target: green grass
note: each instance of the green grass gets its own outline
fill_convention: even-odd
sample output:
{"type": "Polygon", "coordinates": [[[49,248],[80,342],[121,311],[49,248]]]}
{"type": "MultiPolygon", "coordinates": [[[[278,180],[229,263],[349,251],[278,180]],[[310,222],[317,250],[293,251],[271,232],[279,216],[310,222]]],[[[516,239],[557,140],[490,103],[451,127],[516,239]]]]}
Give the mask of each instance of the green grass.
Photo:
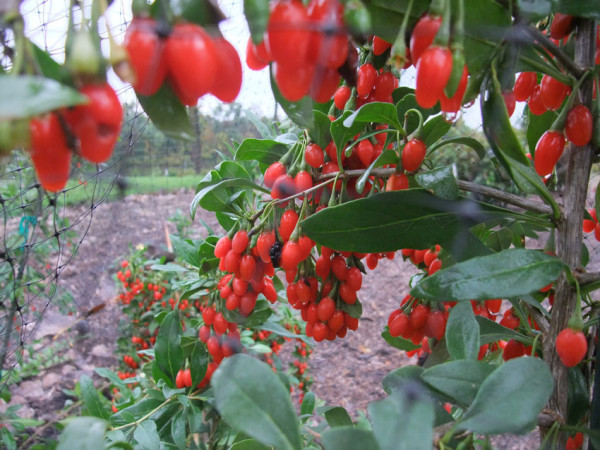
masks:
{"type": "MultiPolygon", "coordinates": [[[[124,192],[125,195],[141,194],[147,194],[161,192],[173,192],[183,188],[188,188],[193,189],[202,177],[199,175],[187,175],[185,176],[138,176],[126,177],[127,186],[124,192]]],[[[106,178],[92,178],[87,184],[81,185],[75,180],[70,180],[67,186],[68,191],[65,193],[65,197],[67,205],[72,205],[91,202],[92,198],[97,202],[104,198],[104,201],[111,201],[118,200],[122,194],[119,190],[116,185],[111,186],[114,180],[106,178]]]]}

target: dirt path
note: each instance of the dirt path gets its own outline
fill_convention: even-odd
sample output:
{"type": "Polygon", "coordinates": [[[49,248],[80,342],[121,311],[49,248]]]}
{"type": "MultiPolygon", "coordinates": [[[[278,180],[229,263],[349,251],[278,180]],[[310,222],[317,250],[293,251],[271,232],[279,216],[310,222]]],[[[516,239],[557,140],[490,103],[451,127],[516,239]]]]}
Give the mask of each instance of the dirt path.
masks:
{"type": "MultiPolygon", "coordinates": [[[[59,332],[62,344],[59,362],[49,370],[11,387],[13,404],[23,404],[20,415],[47,421],[53,419],[69,399],[64,389],[72,389],[83,373],[94,378],[94,367],[118,368],[118,363],[114,351],[120,333],[119,324],[120,314],[113,277],[116,270],[115,261],[127,253],[129,245],[148,244],[158,253],[165,250],[165,224],[170,233],[175,233],[175,224],[166,220],[179,212],[186,217],[193,193],[188,191],[174,194],[129,196],[121,201],[99,205],[90,223],[86,220],[77,226],[80,236],[89,227],[73,262],[63,273],[59,283],[60,289],[71,291],[79,316],[102,302],[106,305],[104,309],[65,331],[76,321],[76,316],[63,316],[53,306],[47,310],[43,322],[35,331],[35,338],[42,340],[37,349],[56,344],[50,339],[59,332]]],[[[382,259],[375,275],[366,276],[359,297],[363,305],[363,317],[357,332],[349,332],[346,338],[316,345],[310,364],[311,374],[314,378],[313,391],[329,405],[343,405],[356,418],[359,410],[366,410],[368,402],[384,396],[380,380],[391,370],[405,364],[415,363],[415,359],[409,360],[404,353],[387,345],[380,335],[389,315],[408,291],[408,280],[415,271],[399,257],[392,261],[382,259]]],[[[537,442],[535,435],[526,440],[504,437],[496,444],[498,448],[522,449],[536,448],[537,442]]],[[[197,221],[190,228],[192,234],[205,233],[203,228],[197,221]]],[[[211,215],[202,216],[212,227],[217,223],[211,215]]],[[[86,207],[71,211],[74,217],[82,213],[86,207]]]]}

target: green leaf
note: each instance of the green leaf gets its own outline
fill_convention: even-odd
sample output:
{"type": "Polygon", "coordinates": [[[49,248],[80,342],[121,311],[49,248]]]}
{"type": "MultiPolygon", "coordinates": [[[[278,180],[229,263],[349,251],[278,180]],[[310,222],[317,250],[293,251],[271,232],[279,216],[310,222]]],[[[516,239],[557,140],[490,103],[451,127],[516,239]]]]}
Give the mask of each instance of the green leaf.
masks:
{"type": "Polygon", "coordinates": [[[546,363],[537,358],[527,357],[523,357],[509,360],[491,373],[482,384],[471,406],[465,413],[457,428],[483,434],[518,433],[525,433],[534,427],[537,422],[537,417],[551,395],[553,388],[553,379],[546,363]]]}
{"type": "Polygon", "coordinates": [[[310,343],[310,341],[305,335],[301,334],[296,334],[289,331],[277,322],[273,321],[268,321],[259,326],[263,330],[269,331],[277,335],[288,338],[293,339],[298,339],[302,340],[307,343],[310,343]]]}
{"type": "Polygon", "coordinates": [[[304,415],[312,415],[314,411],[316,400],[315,395],[312,391],[308,391],[304,396],[301,406],[301,414],[304,415]]]}
{"type": "Polygon", "coordinates": [[[167,314],[162,323],[159,330],[155,345],[155,353],[156,361],[161,370],[170,378],[170,387],[174,387],[174,381],[177,373],[182,367],[184,360],[183,351],[180,346],[181,342],[182,330],[181,322],[177,310],[167,314]]]}
{"type": "Polygon", "coordinates": [[[224,315],[227,320],[241,325],[245,328],[257,327],[266,322],[273,313],[269,303],[265,299],[259,298],[253,311],[247,318],[241,315],[238,310],[231,311],[229,310],[224,311],[224,315]]]}
{"type": "Polygon", "coordinates": [[[420,385],[407,385],[402,389],[395,390],[387,399],[369,403],[368,410],[372,423],[373,431],[381,450],[430,450],[433,437],[434,409],[430,397],[424,393],[420,385]]]}
{"type": "Polygon", "coordinates": [[[425,189],[431,190],[438,197],[449,200],[457,200],[459,197],[459,191],[451,166],[437,168],[426,172],[421,172],[416,175],[415,179],[419,185],[425,189]]]}
{"type": "Polygon", "coordinates": [[[211,381],[214,391],[216,408],[225,420],[234,428],[267,445],[272,445],[278,449],[301,449],[300,432],[294,408],[287,389],[269,366],[247,355],[238,354],[224,360],[212,377],[211,381]]]}
{"type": "Polygon", "coordinates": [[[152,121],[156,127],[166,135],[175,139],[190,140],[194,140],[194,133],[186,108],[179,100],[167,82],[163,84],[159,91],[151,96],[146,96],[138,95],[137,97],[145,112],[152,121]]]}
{"type": "Polygon", "coordinates": [[[146,420],[139,424],[136,428],[134,432],[134,438],[138,443],[140,447],[145,450],[160,450],[160,437],[157,430],[157,426],[155,422],[151,420],[146,420]]]}
{"type": "Polygon", "coordinates": [[[535,154],[535,148],[541,136],[549,129],[557,116],[554,111],[548,111],[541,115],[534,115],[529,110],[527,115],[528,119],[528,123],[526,135],[529,151],[533,158],[535,154]]]}
{"type": "Polygon", "coordinates": [[[498,230],[490,232],[490,233],[485,241],[486,245],[492,249],[497,252],[508,249],[511,245],[513,241],[513,234],[510,228],[506,227],[503,227],[498,230]]]}
{"type": "Polygon", "coordinates": [[[106,428],[106,422],[100,419],[93,417],[78,417],[69,422],[61,434],[56,450],[70,450],[74,449],[83,450],[96,450],[100,448],[104,448],[104,436],[106,428]]]}
{"type": "Polygon", "coordinates": [[[428,156],[429,156],[440,148],[446,145],[464,145],[473,149],[481,160],[485,158],[486,154],[485,147],[477,140],[473,138],[467,137],[457,137],[443,140],[431,146],[428,150],[428,156]]]}
{"type": "Polygon", "coordinates": [[[492,0],[477,0],[479,1],[469,3],[465,10],[464,21],[465,39],[464,43],[465,59],[470,73],[474,74],[479,72],[484,69],[493,53],[497,51],[497,47],[502,40],[506,38],[506,32],[511,25],[511,18],[507,9],[498,3],[492,0]]]}
{"type": "Polygon", "coordinates": [[[366,125],[366,122],[354,121],[348,127],[344,124],[347,118],[351,117],[354,113],[350,111],[345,111],[339,118],[331,123],[331,128],[330,128],[332,137],[337,149],[338,155],[340,155],[347,143],[363,130],[366,125]]]}
{"type": "Polygon", "coordinates": [[[382,336],[387,343],[395,348],[405,351],[411,351],[420,348],[420,345],[415,345],[409,340],[405,339],[401,337],[392,337],[389,332],[387,326],[383,332],[382,331],[382,336]]]}
{"type": "Polygon", "coordinates": [[[347,411],[342,407],[338,407],[329,408],[324,414],[325,418],[327,422],[331,428],[335,427],[346,426],[352,426],[353,422],[347,411]]]}
{"type": "Polygon", "coordinates": [[[132,423],[151,412],[163,403],[161,399],[147,397],[141,400],[133,405],[123,409],[111,416],[110,420],[111,426],[116,427],[132,423]]]}
{"type": "Polygon", "coordinates": [[[483,300],[494,298],[509,298],[528,294],[537,291],[557,279],[563,269],[563,263],[557,258],[536,250],[518,249],[510,249],[495,254],[474,258],[441,270],[421,281],[416,287],[411,290],[411,295],[424,299],[450,301],[483,300]]]}
{"type": "Polygon", "coordinates": [[[184,409],[177,412],[175,416],[171,425],[171,436],[174,442],[178,448],[185,448],[186,444],[187,432],[186,433],[187,416],[185,413],[186,409],[184,409]]]}
{"type": "Polygon", "coordinates": [[[385,392],[389,394],[395,389],[398,389],[404,386],[407,382],[414,381],[421,381],[420,376],[424,369],[419,366],[405,366],[388,373],[382,380],[382,386],[385,392]]]}
{"type": "Polygon", "coordinates": [[[70,73],[66,66],[59,63],[49,55],[49,53],[42,49],[32,42],[28,42],[33,51],[35,58],[43,76],[57,81],[63,84],[72,84],[72,78],[70,73]]]}
{"type": "Polygon", "coordinates": [[[17,76],[7,75],[0,75],[0,120],[9,120],[21,118],[26,118],[42,114],[62,107],[73,106],[86,102],[87,98],[76,90],[51,79],[38,76],[24,75],[17,76]]]}
{"type": "Polygon", "coordinates": [[[193,243],[190,239],[183,239],[176,235],[170,234],[170,238],[175,254],[186,262],[194,266],[198,267],[201,263],[198,253],[198,249],[193,243]]]}
{"type": "Polygon", "coordinates": [[[569,374],[569,378],[567,410],[567,424],[576,426],[583,419],[590,408],[590,398],[589,393],[590,391],[585,378],[580,367],[576,366],[568,368],[569,374]]]}
{"type": "Polygon", "coordinates": [[[192,386],[197,386],[203,379],[206,373],[207,368],[208,364],[208,354],[206,345],[200,341],[196,340],[194,344],[193,349],[190,354],[189,358],[190,364],[190,369],[192,382],[192,386]]]}
{"type": "Polygon", "coordinates": [[[81,391],[85,405],[91,415],[105,420],[109,419],[111,415],[101,402],[100,398],[91,378],[86,375],[82,375],[80,379],[80,385],[81,391]]]}
{"type": "Polygon", "coordinates": [[[328,145],[331,140],[331,131],[330,133],[331,122],[330,118],[322,112],[314,109],[313,113],[314,127],[309,130],[309,135],[312,141],[316,143],[323,149],[328,145]]]}
{"type": "Polygon", "coordinates": [[[468,407],[473,401],[482,383],[495,368],[489,364],[481,361],[465,360],[451,361],[426,369],[421,375],[421,379],[434,388],[445,395],[451,398],[462,407],[468,407]]]}
{"type": "Polygon", "coordinates": [[[510,329],[482,316],[476,316],[475,318],[480,328],[480,345],[484,345],[487,343],[497,342],[499,340],[505,340],[507,341],[512,339],[520,341],[527,345],[531,345],[533,341],[532,338],[510,329]]]}
{"type": "Polygon", "coordinates": [[[352,0],[344,3],[344,23],[351,31],[353,35],[368,35],[371,29],[372,25],[371,15],[369,11],[361,0],[352,0]]]}
{"type": "Polygon", "coordinates": [[[535,22],[549,15],[552,11],[553,2],[549,0],[518,0],[517,3],[519,10],[520,14],[522,14],[523,18],[531,22],[535,22]]]}
{"type": "Polygon", "coordinates": [[[428,248],[438,244],[445,248],[458,260],[478,255],[486,254],[488,250],[467,229],[478,222],[484,222],[487,218],[478,203],[468,200],[452,201],[439,198],[419,189],[386,192],[327,208],[309,217],[302,222],[302,229],[307,235],[320,244],[338,250],[371,253],[394,251],[407,248],[414,249],[428,248]]]}
{"type": "Polygon", "coordinates": [[[600,19],[600,0],[588,0],[584,3],[572,0],[557,0],[554,9],[555,12],[559,12],[577,17],[598,20],[600,19]]]}
{"type": "Polygon", "coordinates": [[[185,19],[185,21],[197,24],[201,26],[213,25],[217,23],[221,20],[220,12],[214,5],[209,2],[199,2],[195,0],[169,0],[168,3],[172,13],[175,17],[185,19]]]}
{"type": "Polygon", "coordinates": [[[248,138],[243,141],[237,149],[235,155],[235,160],[255,160],[264,164],[269,165],[277,161],[288,151],[288,147],[283,143],[268,139],[260,139],[248,138]]]}
{"type": "Polygon", "coordinates": [[[359,450],[361,449],[378,450],[379,448],[378,444],[372,431],[363,429],[354,428],[350,426],[345,426],[328,430],[322,434],[322,440],[325,450],[359,450]]]}
{"type": "Polygon", "coordinates": [[[215,184],[210,185],[203,188],[197,193],[192,201],[192,209],[194,213],[199,206],[208,211],[226,211],[230,210],[231,205],[237,198],[236,193],[240,193],[240,189],[251,189],[266,193],[271,192],[259,185],[258,185],[247,179],[241,178],[234,178],[232,179],[225,179],[215,184]],[[236,188],[231,191],[230,188],[236,188]]]}
{"type": "Polygon", "coordinates": [[[433,118],[424,123],[423,129],[420,137],[423,141],[428,149],[448,132],[452,126],[452,124],[445,120],[444,116],[440,115],[433,118]]]}
{"type": "Polygon", "coordinates": [[[244,15],[249,26],[252,40],[255,44],[262,43],[270,15],[269,6],[269,0],[244,0],[244,15]]]}
{"type": "Polygon", "coordinates": [[[451,357],[456,360],[477,360],[480,344],[480,339],[479,326],[475,318],[470,302],[462,302],[453,307],[451,311],[447,322],[445,334],[446,344],[451,357]]]}
{"type": "Polygon", "coordinates": [[[215,167],[219,174],[222,179],[235,178],[241,178],[245,179],[250,180],[252,179],[247,170],[239,163],[235,161],[223,161],[215,167]]]}
{"type": "Polygon", "coordinates": [[[253,439],[244,439],[244,440],[237,442],[230,447],[229,450],[271,450],[272,448],[271,446],[267,446],[253,439]]]}
{"type": "Polygon", "coordinates": [[[381,102],[373,102],[371,103],[366,103],[357,110],[349,115],[343,120],[343,125],[347,128],[351,128],[356,122],[365,123],[369,123],[373,122],[380,123],[384,123],[397,130],[404,130],[398,119],[398,113],[396,108],[393,104],[381,102]]]}

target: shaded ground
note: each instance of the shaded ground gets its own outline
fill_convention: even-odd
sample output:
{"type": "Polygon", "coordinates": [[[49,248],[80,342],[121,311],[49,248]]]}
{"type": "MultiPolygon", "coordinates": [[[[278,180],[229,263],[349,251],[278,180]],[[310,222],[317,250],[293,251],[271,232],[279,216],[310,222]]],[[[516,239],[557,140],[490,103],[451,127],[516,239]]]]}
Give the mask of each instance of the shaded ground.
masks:
{"type": "MultiPolygon", "coordinates": [[[[180,211],[185,217],[194,194],[188,191],[175,194],[130,196],[121,201],[102,205],[94,212],[93,221],[80,224],[80,234],[90,225],[75,259],[61,277],[60,288],[72,292],[80,318],[94,306],[105,303],[105,308],[84,320],[59,314],[54,307],[47,310],[43,322],[35,331],[36,338],[42,340],[37,349],[54,344],[51,337],[56,336],[62,347],[60,360],[47,371],[11,387],[13,404],[23,404],[20,415],[46,421],[54,419],[69,400],[68,389],[72,389],[83,373],[94,378],[94,367],[107,367],[117,370],[118,364],[114,351],[120,331],[118,326],[120,315],[113,276],[116,271],[115,261],[127,253],[128,245],[149,244],[159,253],[165,250],[165,227],[174,234],[176,225],[165,220],[180,211]]],[[[360,297],[364,311],[358,331],[349,333],[345,339],[318,344],[311,359],[310,373],[314,378],[313,391],[328,404],[344,406],[356,418],[359,410],[365,410],[369,402],[382,397],[381,381],[385,374],[402,365],[416,362],[415,358],[409,360],[404,353],[387,345],[380,335],[389,315],[408,291],[408,281],[414,270],[398,257],[395,261],[381,260],[375,276],[365,276],[360,297]]],[[[495,440],[496,448],[517,449],[538,448],[537,435],[533,434],[524,439],[504,436],[495,440]]],[[[191,233],[203,233],[203,227],[197,223],[191,226],[191,233]]],[[[216,222],[211,216],[203,217],[210,225],[216,222]]],[[[40,434],[50,435],[51,427],[40,434]]],[[[82,211],[72,211],[74,217],[82,211]]]]}

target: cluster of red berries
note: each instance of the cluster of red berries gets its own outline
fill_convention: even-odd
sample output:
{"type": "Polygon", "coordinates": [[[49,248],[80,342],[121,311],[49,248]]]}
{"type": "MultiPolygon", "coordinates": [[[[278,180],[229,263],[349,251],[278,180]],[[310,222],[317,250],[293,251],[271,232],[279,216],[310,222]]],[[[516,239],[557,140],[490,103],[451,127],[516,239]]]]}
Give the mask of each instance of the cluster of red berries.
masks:
{"type": "MultiPolygon", "coordinates": [[[[379,102],[393,103],[392,92],[399,86],[399,80],[389,71],[383,70],[377,71],[371,63],[365,63],[359,67],[357,72],[356,97],[354,98],[357,109],[366,103],[379,102]]],[[[333,98],[336,108],[343,112],[352,95],[352,90],[346,83],[336,90],[333,98]]]]}
{"type": "Polygon", "coordinates": [[[78,91],[87,98],[87,103],[70,108],[66,108],[37,117],[32,118],[29,123],[31,159],[38,179],[44,189],[53,192],[61,191],[67,185],[73,151],[90,162],[99,163],[106,161],[111,155],[120,133],[122,122],[123,110],[115,91],[105,82],[84,85],[78,91]],[[67,136],[76,138],[68,141],[67,136]]]}
{"type": "Polygon", "coordinates": [[[337,0],[311,0],[306,8],[300,0],[278,0],[271,3],[271,12],[264,39],[258,46],[248,41],[246,60],[249,67],[254,70],[260,70],[273,61],[275,78],[280,92],[288,101],[297,101],[307,95],[320,103],[329,101],[337,88],[341,78],[339,70],[348,58],[350,44],[343,20],[343,5],[337,0]]]}
{"type": "Polygon", "coordinates": [[[199,330],[198,334],[201,341],[207,345],[207,350],[214,361],[218,364],[226,357],[230,356],[237,352],[241,346],[238,325],[227,321],[222,312],[218,312],[211,306],[205,306],[202,311],[202,316],[204,324],[199,330]]]}
{"type": "Polygon", "coordinates": [[[139,368],[139,364],[138,363],[134,358],[129,355],[124,355],[123,358],[124,363],[130,367],[131,369],[135,370],[139,368]]]}
{"type": "Polygon", "coordinates": [[[263,246],[258,244],[250,250],[248,232],[240,229],[231,240],[227,235],[220,238],[215,247],[214,255],[220,259],[219,269],[226,273],[220,280],[217,286],[220,296],[226,301],[225,306],[228,311],[238,310],[244,317],[251,314],[256,304],[258,295],[262,293],[272,304],[277,297],[271,278],[274,274],[274,268],[269,257],[263,257],[264,251],[261,255],[260,250],[263,246]]]}
{"type": "Polygon", "coordinates": [[[135,17],[125,33],[124,45],[128,53],[130,63],[135,73],[136,79],[132,86],[139,95],[148,96],[156,93],[166,80],[184,105],[195,106],[200,98],[209,92],[223,102],[233,102],[241,89],[242,73],[241,63],[235,48],[222,37],[212,38],[201,26],[191,23],[177,23],[170,29],[152,18],[135,17]]]}

